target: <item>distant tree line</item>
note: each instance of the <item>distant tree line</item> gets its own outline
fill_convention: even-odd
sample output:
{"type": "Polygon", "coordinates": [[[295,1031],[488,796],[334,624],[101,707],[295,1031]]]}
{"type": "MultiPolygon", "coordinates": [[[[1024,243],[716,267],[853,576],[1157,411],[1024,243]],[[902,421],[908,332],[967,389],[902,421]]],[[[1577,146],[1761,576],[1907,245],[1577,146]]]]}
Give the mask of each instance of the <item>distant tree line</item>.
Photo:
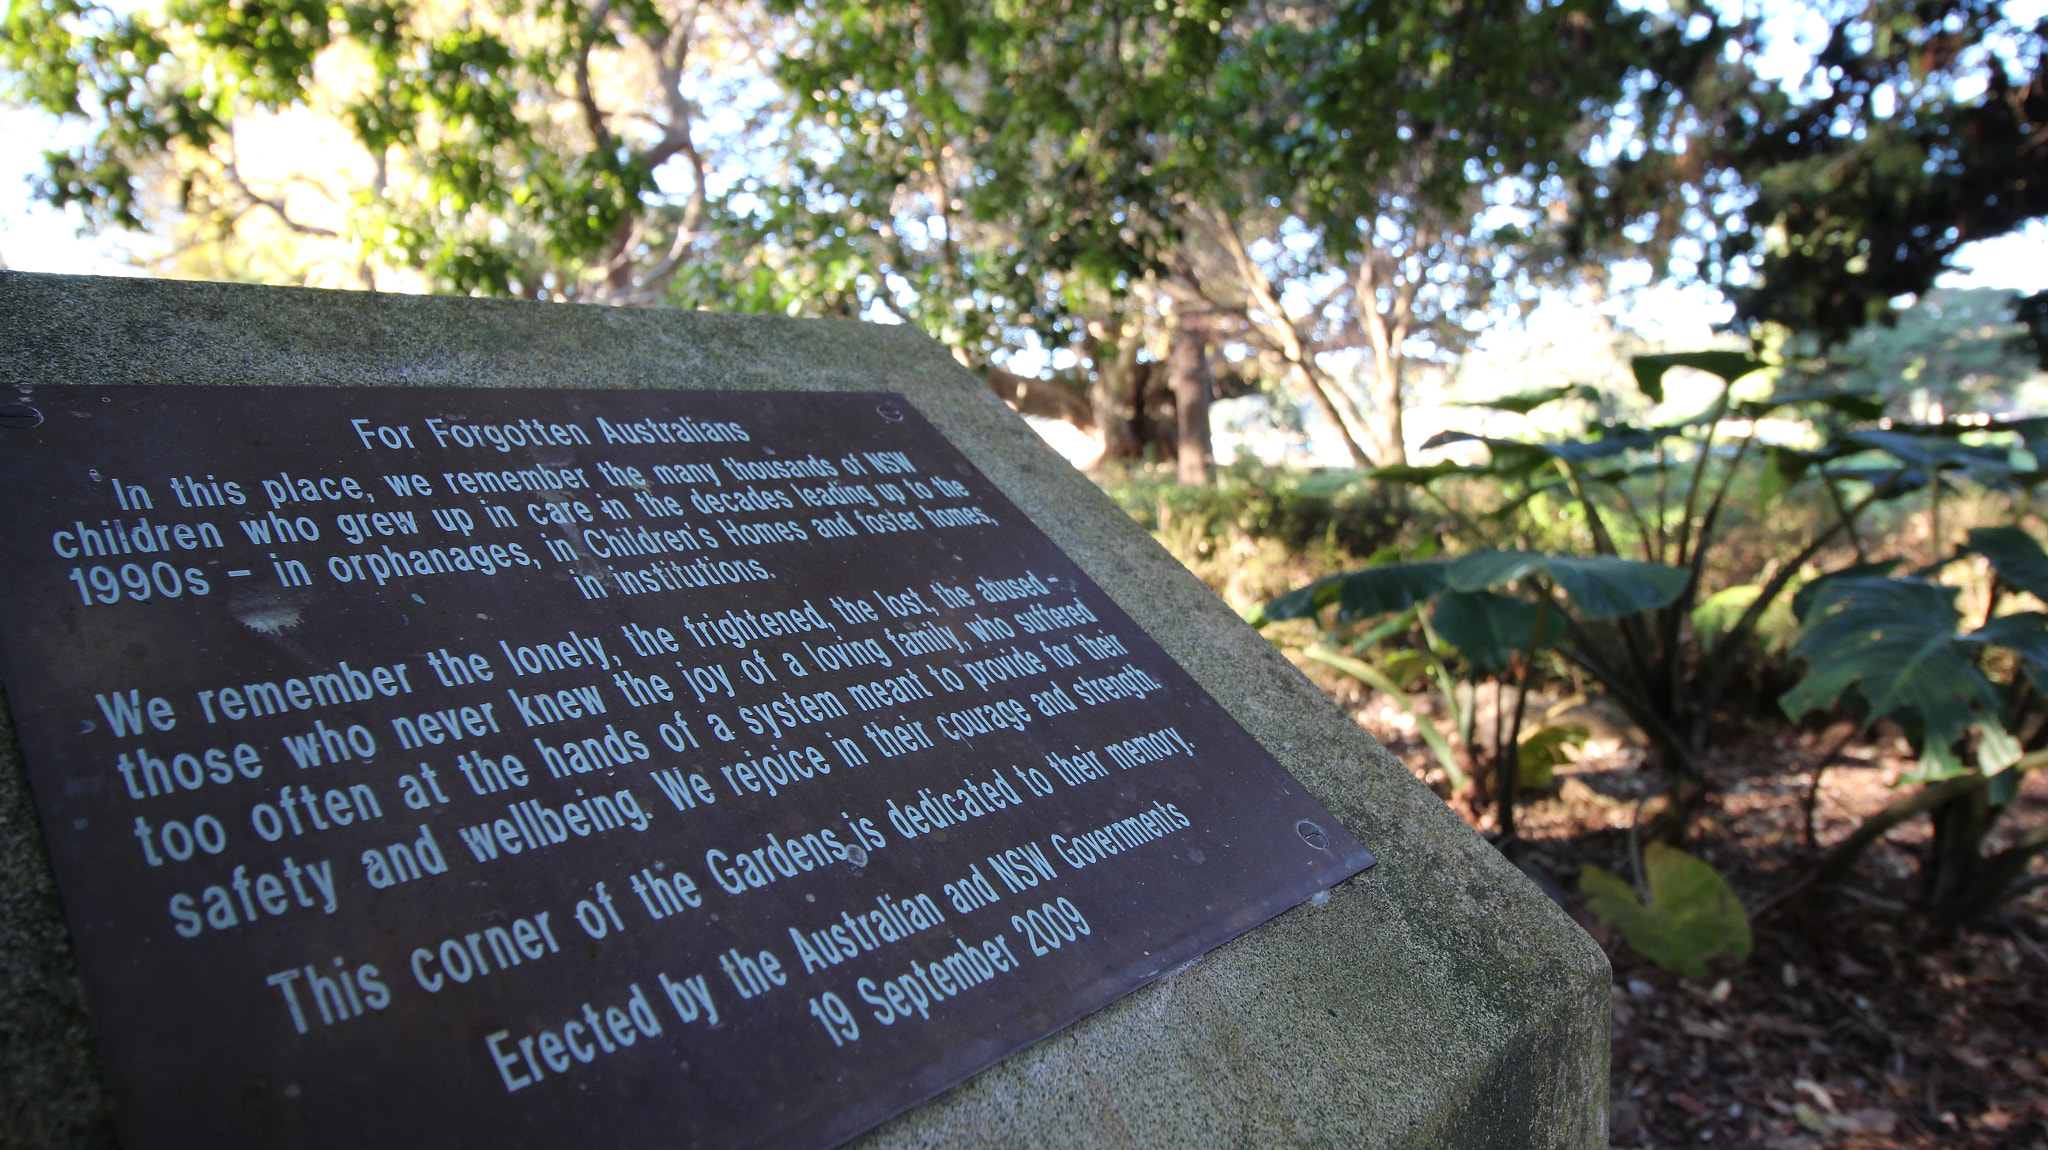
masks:
{"type": "Polygon", "coordinates": [[[1831,30],[1810,71],[1783,82],[1764,71],[1787,14],[1740,19],[1686,2],[1651,10],[1613,0],[1190,0],[1028,6],[972,0],[497,0],[176,0],[140,6],[84,0],[16,0],[7,13],[0,62],[10,100],[69,120],[75,142],[46,153],[38,194],[88,222],[163,237],[179,274],[562,300],[903,319],[928,330],[1021,410],[1067,420],[1095,435],[1110,458],[1177,457],[1183,480],[1202,481],[1209,467],[1207,404],[1221,387],[1279,386],[1315,404],[1358,466],[1403,464],[1402,396],[1412,363],[1456,356],[1484,318],[1527,306],[1544,286],[1599,278],[1628,258],[1725,287],[1745,328],[1771,324],[1837,341],[1932,282],[1960,246],[2048,214],[2043,162],[2048,26],[2017,26],[1994,0],[1875,0],[1814,7],[1831,30]]]}

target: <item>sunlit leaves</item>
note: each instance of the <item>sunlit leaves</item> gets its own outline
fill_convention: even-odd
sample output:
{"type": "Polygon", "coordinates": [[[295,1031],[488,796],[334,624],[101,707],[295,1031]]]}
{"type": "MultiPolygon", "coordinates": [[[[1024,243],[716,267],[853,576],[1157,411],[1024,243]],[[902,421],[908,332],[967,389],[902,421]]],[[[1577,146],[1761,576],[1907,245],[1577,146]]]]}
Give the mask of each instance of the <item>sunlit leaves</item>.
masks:
{"type": "Polygon", "coordinates": [[[1650,897],[1646,903],[1628,883],[1596,866],[1587,865],[1581,871],[1581,888],[1589,908],[1600,920],[1621,933],[1633,948],[1660,966],[1696,980],[1705,979],[1709,961],[1721,956],[1739,964],[1748,958],[1754,945],[1747,913],[1727,881],[1706,862],[1666,844],[1654,841],[1643,851],[1643,870],[1650,897]]]}

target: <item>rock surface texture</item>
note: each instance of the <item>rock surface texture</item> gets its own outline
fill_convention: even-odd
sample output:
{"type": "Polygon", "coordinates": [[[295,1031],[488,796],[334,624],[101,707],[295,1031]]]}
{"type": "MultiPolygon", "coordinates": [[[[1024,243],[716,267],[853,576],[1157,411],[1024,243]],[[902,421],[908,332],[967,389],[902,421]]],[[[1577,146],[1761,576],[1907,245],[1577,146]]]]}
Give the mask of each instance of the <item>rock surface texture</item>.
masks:
{"type": "MultiPolygon", "coordinates": [[[[905,396],[1377,855],[1379,865],[865,1135],[856,1147],[1605,1147],[1610,975],[1604,955],[1569,919],[1081,475],[1068,466],[938,345],[909,326],[0,272],[0,400],[34,384],[295,385],[313,387],[481,386],[897,392],[905,396]]],[[[0,1145],[86,1147],[114,1142],[89,1021],[11,728],[0,715],[0,1145]]]]}

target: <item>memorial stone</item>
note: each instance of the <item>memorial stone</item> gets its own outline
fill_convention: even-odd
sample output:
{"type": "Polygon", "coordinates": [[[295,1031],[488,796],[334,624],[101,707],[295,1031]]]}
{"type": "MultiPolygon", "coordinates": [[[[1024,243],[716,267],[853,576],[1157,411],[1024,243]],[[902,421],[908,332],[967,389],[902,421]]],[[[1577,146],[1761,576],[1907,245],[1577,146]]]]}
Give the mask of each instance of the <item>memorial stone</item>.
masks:
{"type": "Polygon", "coordinates": [[[0,274],[1,665],[12,724],[1,742],[0,1128],[21,1144],[536,1145],[820,1146],[861,1144],[1583,1146],[1603,1142],[1607,967],[1588,939],[932,343],[908,329],[841,323],[0,274]]]}

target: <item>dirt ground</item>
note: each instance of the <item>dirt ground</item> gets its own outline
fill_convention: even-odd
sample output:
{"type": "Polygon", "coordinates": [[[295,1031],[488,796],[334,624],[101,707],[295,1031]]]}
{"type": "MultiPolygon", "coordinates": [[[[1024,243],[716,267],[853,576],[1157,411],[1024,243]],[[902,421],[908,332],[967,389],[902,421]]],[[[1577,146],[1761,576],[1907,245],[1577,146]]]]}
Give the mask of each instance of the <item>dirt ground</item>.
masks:
{"type": "MultiPolygon", "coordinates": [[[[1953,1147],[2048,1150],[2048,889],[2038,890],[1991,921],[1946,937],[1927,928],[1911,910],[1927,821],[1909,823],[1867,854],[1850,879],[1827,899],[1786,900],[1754,923],[1755,951],[1746,964],[1722,967],[1704,984],[1689,982],[1652,965],[1585,911],[1578,896],[1578,869],[1587,862],[1628,875],[1628,830],[1656,781],[1637,750],[1596,740],[1581,760],[1560,769],[1556,784],[1522,808],[1523,866],[1604,946],[1614,965],[1611,1145],[1630,1149],[1713,1143],[1781,1150],[1953,1147]]],[[[1722,870],[1748,907],[1763,906],[1807,870],[1816,855],[1803,844],[1801,803],[1826,733],[1782,731],[1745,735],[1714,754],[1708,773],[1719,797],[1691,827],[1687,848],[1722,870]]],[[[1890,785],[1905,765],[1901,743],[1857,745],[1826,775],[1816,811],[1817,840],[1823,849],[1899,794],[1890,785]]],[[[1330,683],[1334,695],[1427,782],[1438,773],[1409,716],[1344,684],[1330,683]]],[[[2035,773],[2005,824],[2007,830],[2048,822],[2048,775],[2035,773]]]]}

